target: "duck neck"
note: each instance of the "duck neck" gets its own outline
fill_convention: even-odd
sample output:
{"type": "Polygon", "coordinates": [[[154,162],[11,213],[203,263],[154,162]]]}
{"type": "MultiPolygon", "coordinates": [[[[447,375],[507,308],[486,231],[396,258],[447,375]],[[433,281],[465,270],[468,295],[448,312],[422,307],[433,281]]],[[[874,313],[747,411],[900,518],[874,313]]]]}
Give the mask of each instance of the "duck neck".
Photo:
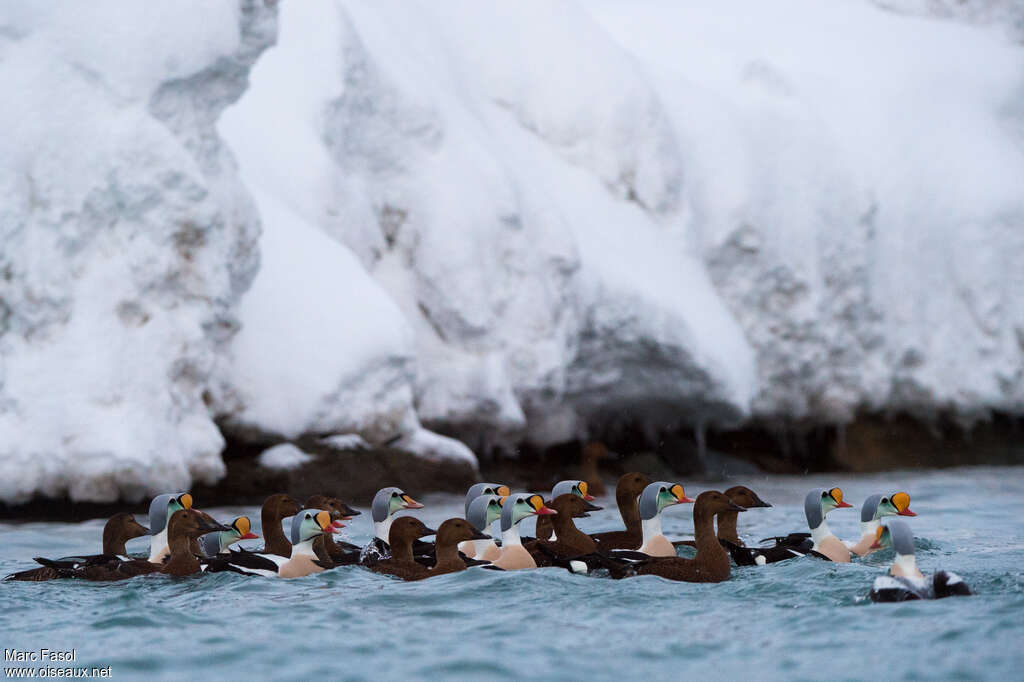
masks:
{"type": "Polygon", "coordinates": [[[596,544],[590,536],[584,533],[577,528],[570,513],[560,513],[554,517],[552,522],[555,530],[555,541],[567,546],[575,548],[583,552],[590,552],[596,550],[596,544]]]}
{"type": "Polygon", "coordinates": [[[382,521],[374,521],[374,532],[376,537],[386,543],[389,543],[389,537],[390,529],[394,519],[395,518],[390,515],[382,521]]]}
{"type": "Polygon", "coordinates": [[[811,537],[815,546],[819,545],[821,541],[828,537],[833,535],[831,532],[826,520],[823,518],[820,524],[816,527],[811,529],[811,537]]]}
{"type": "Polygon", "coordinates": [[[287,557],[290,552],[291,544],[284,534],[282,527],[282,518],[276,506],[269,508],[265,506],[261,512],[261,517],[262,529],[265,540],[265,552],[287,557]]]}
{"type": "Polygon", "coordinates": [[[465,565],[459,556],[457,543],[441,542],[439,541],[435,543],[435,567],[448,566],[465,565]]]}
{"type": "Polygon", "coordinates": [[[880,525],[880,520],[876,519],[872,519],[872,520],[860,522],[861,534],[864,535],[869,535],[875,536],[877,529],[880,525]]]}
{"type": "Polygon", "coordinates": [[[191,550],[191,538],[185,535],[178,535],[170,539],[170,558],[163,567],[163,572],[179,576],[189,575],[199,571],[201,567],[199,560],[191,550]]]}
{"type": "Polygon", "coordinates": [[[627,492],[617,496],[617,505],[626,530],[630,532],[637,532],[641,530],[641,520],[638,505],[637,496],[627,492]]]}
{"type": "Polygon", "coordinates": [[[158,554],[168,547],[167,526],[151,538],[151,547],[149,557],[149,561],[153,561],[157,558],[158,554]]]}
{"type": "Polygon", "coordinates": [[[641,525],[642,526],[643,540],[641,546],[645,546],[656,537],[662,535],[662,530],[660,512],[652,518],[642,520],[641,525]]]}
{"type": "Polygon", "coordinates": [[[313,546],[314,538],[309,539],[296,544],[292,545],[291,552],[291,557],[294,558],[298,556],[307,556],[315,558],[317,557],[313,546]]]}
{"type": "Polygon", "coordinates": [[[511,528],[501,533],[502,543],[502,549],[515,545],[522,546],[518,525],[519,524],[514,524],[511,528]]]}
{"type": "Polygon", "coordinates": [[[413,539],[400,538],[394,543],[390,543],[391,555],[392,561],[401,562],[406,562],[410,563],[414,562],[412,546],[413,544],[413,539]]]}
{"type": "Polygon", "coordinates": [[[112,533],[108,536],[108,534],[104,533],[102,553],[106,555],[126,555],[126,540],[122,537],[112,533]]]}
{"type": "Polygon", "coordinates": [[[906,555],[897,553],[894,560],[890,573],[895,576],[912,577],[921,577],[922,575],[916,564],[916,560],[913,554],[906,555]]]}
{"type": "Polygon", "coordinates": [[[715,534],[714,520],[715,515],[700,509],[694,509],[694,534],[697,553],[695,559],[703,561],[715,558],[719,555],[727,556],[715,534]]]}
{"type": "Polygon", "coordinates": [[[738,537],[737,526],[738,512],[732,511],[718,513],[717,521],[718,525],[717,530],[717,537],[728,541],[736,545],[742,546],[742,543],[738,537]]]}

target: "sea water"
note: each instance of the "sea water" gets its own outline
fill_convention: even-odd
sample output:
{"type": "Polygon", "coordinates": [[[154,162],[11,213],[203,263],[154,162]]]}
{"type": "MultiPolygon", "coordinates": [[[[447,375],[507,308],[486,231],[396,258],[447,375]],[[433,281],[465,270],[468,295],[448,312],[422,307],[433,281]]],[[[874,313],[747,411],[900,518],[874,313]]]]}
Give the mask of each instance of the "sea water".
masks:
{"type": "MultiPolygon", "coordinates": [[[[222,573],[181,578],[153,576],[106,584],[71,581],[0,583],[0,639],[6,651],[74,650],[75,662],[49,665],[109,668],[113,679],[438,679],[689,679],[1022,679],[1024,665],[1024,468],[966,468],[940,471],[906,471],[872,475],[756,476],[742,480],[774,507],[740,514],[739,531],[749,544],[763,537],[807,529],[801,503],[808,488],[840,486],[855,507],[869,494],[908,490],[918,518],[908,519],[916,535],[918,564],[926,574],[940,568],[958,572],[978,594],[968,598],[875,605],[866,598],[874,578],[889,569],[891,549],[845,566],[805,557],[763,567],[736,567],[729,582],[705,585],[677,583],[651,576],[621,580],[571,574],[555,568],[505,573],[478,568],[421,582],[405,583],[350,566],[291,581],[222,573]]],[[[99,552],[102,520],[79,523],[0,523],[0,573],[32,567],[31,557],[99,552]]],[[[463,510],[460,497],[427,495],[420,517],[432,527],[463,510]]],[[[670,538],[692,535],[692,506],[682,505],[665,510],[662,527],[670,538]]],[[[859,537],[859,509],[839,509],[827,516],[832,530],[844,540],[859,537]]],[[[579,523],[587,531],[622,527],[610,496],[597,501],[606,508],[579,523]]],[[[224,522],[243,512],[259,523],[258,508],[217,508],[215,499],[195,502],[224,522]]],[[[371,535],[366,509],[343,531],[360,545],[371,535]]],[[[735,482],[681,481],[691,498],[704,489],[724,489],[735,482]]],[[[145,552],[146,538],[130,541],[128,551],[145,552]]]]}

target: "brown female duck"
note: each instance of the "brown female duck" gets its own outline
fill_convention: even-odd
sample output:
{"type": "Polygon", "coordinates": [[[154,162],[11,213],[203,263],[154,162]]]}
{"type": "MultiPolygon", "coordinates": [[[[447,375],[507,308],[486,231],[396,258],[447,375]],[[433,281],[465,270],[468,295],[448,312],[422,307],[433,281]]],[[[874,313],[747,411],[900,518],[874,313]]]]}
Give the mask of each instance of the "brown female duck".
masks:
{"type": "Polygon", "coordinates": [[[550,516],[555,534],[556,540],[534,540],[523,544],[524,548],[529,552],[538,566],[550,566],[552,557],[565,559],[593,553],[598,550],[598,545],[591,537],[578,529],[572,519],[588,517],[590,512],[602,509],[572,492],[559,495],[547,506],[557,513],[550,516]]]}
{"type": "MultiPolygon", "coordinates": [[[[738,536],[737,526],[738,512],[734,511],[720,513],[717,518],[717,536],[724,547],[732,553],[732,549],[742,550],[746,549],[744,542],[738,536]]],[[[762,500],[759,496],[746,486],[739,485],[727,489],[724,493],[732,502],[746,509],[755,508],[768,508],[772,505],[762,500]]],[[[734,558],[740,566],[754,563],[746,560],[747,553],[740,551],[740,556],[743,561],[737,560],[734,553],[734,558]]],[[[695,540],[684,540],[672,543],[677,546],[682,545],[695,547],[695,540]]]]}
{"type": "Polygon", "coordinates": [[[406,580],[417,580],[431,576],[429,569],[416,561],[413,552],[413,542],[420,538],[436,534],[436,530],[426,527],[418,518],[407,516],[395,518],[391,523],[388,538],[388,545],[390,549],[390,556],[367,567],[373,572],[390,575],[406,580]]]}
{"type": "Polygon", "coordinates": [[[631,472],[620,477],[616,486],[616,502],[622,519],[625,525],[625,531],[613,531],[597,533],[591,535],[602,550],[617,549],[637,550],[643,542],[643,534],[638,505],[638,497],[651,482],[647,475],[637,472],[631,472]]]}
{"type": "Polygon", "coordinates": [[[466,520],[461,518],[452,518],[443,522],[437,529],[435,546],[436,562],[429,570],[428,577],[466,570],[466,563],[458,548],[460,542],[490,539],[490,536],[481,532],[466,520]]]}
{"type": "Polygon", "coordinates": [[[297,514],[302,508],[296,500],[287,494],[280,493],[271,495],[264,501],[261,511],[261,520],[262,530],[265,540],[265,546],[261,553],[273,554],[284,557],[290,557],[292,545],[284,534],[282,524],[283,519],[297,514]]]}
{"type": "Polygon", "coordinates": [[[45,581],[61,577],[59,569],[69,570],[89,565],[101,564],[120,559],[126,561],[131,560],[126,555],[126,541],[149,534],[149,530],[137,522],[131,513],[121,512],[111,517],[104,526],[102,537],[102,554],[64,557],[59,559],[33,558],[41,567],[8,575],[4,580],[23,581],[45,581]]]}
{"type": "Polygon", "coordinates": [[[697,553],[693,559],[677,557],[658,557],[637,563],[635,567],[635,575],[654,575],[673,580],[689,582],[720,582],[728,579],[731,573],[729,555],[719,542],[715,534],[714,518],[718,514],[726,512],[740,512],[745,510],[731,501],[726,495],[717,491],[705,491],[697,497],[693,510],[694,530],[697,553]]]}

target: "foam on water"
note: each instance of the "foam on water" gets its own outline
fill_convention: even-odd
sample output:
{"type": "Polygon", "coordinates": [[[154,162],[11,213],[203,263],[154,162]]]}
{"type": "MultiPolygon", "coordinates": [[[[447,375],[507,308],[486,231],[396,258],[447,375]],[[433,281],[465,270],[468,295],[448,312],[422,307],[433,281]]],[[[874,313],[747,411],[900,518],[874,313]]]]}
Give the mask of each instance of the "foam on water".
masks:
{"type": "MultiPolygon", "coordinates": [[[[978,594],[972,598],[876,605],[865,599],[874,577],[887,570],[892,552],[879,553],[851,565],[828,564],[808,558],[761,567],[737,568],[729,582],[715,585],[679,584],[651,576],[619,581],[571,575],[559,569],[504,573],[476,569],[419,583],[401,583],[352,566],[289,581],[222,574],[181,579],[152,576],[110,585],[66,581],[0,584],[0,627],[6,648],[77,648],[79,665],[112,665],[115,678],[168,679],[184,675],[300,679],[315,677],[378,680],[383,677],[499,679],[524,677],[575,679],[652,676],[781,679],[850,678],[1011,679],[1024,665],[1020,642],[1024,636],[1024,531],[1018,519],[1024,511],[1024,470],[979,468],[934,472],[898,472],[867,476],[764,477],[745,481],[775,507],[740,515],[740,532],[748,541],[804,528],[802,497],[808,487],[837,484],[854,505],[873,492],[909,491],[919,517],[909,520],[917,536],[918,563],[926,573],[942,567],[959,572],[978,594]]],[[[0,572],[29,568],[32,557],[97,551],[103,521],[77,524],[0,523],[0,572]]],[[[428,497],[422,517],[430,526],[462,511],[459,497],[428,497]]],[[[670,537],[686,536],[693,529],[689,505],[667,509],[663,528],[670,537]]],[[[833,531],[847,540],[858,534],[858,513],[839,509],[828,516],[833,531]]],[[[617,525],[613,499],[604,499],[606,510],[580,522],[588,530],[610,529],[617,525]]],[[[346,530],[357,543],[369,539],[369,521],[362,515],[346,530]]],[[[728,486],[685,481],[688,492],[728,486]]],[[[216,508],[214,516],[228,520],[243,509],[216,508]]],[[[143,551],[145,539],[130,542],[129,551],[143,551]]]]}

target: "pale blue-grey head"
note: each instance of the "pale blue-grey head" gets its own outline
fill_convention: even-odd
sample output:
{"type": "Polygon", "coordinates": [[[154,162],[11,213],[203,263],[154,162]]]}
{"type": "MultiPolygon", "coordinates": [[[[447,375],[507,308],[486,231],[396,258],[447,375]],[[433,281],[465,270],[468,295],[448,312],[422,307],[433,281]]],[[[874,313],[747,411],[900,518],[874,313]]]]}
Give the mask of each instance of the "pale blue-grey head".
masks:
{"type": "Polygon", "coordinates": [[[529,516],[539,514],[543,515],[556,513],[555,511],[547,508],[541,495],[534,493],[523,493],[509,496],[505,501],[501,515],[501,529],[503,533],[509,530],[523,519],[529,516]]]}
{"type": "Polygon", "coordinates": [[[398,487],[387,487],[378,491],[374,497],[371,509],[372,521],[377,522],[382,522],[398,511],[404,509],[417,509],[424,506],[417,502],[398,487]]]}
{"type": "Polygon", "coordinates": [[[680,484],[666,481],[657,481],[646,486],[639,497],[639,511],[642,520],[649,520],[658,516],[665,507],[684,502],[693,502],[685,494],[683,488],[680,484]]]}
{"type": "Polygon", "coordinates": [[[502,502],[503,497],[496,495],[481,495],[472,501],[469,507],[465,518],[471,525],[478,529],[485,529],[495,520],[501,517],[503,511],[502,502]]]}
{"type": "Polygon", "coordinates": [[[162,494],[155,497],[152,501],[149,508],[149,517],[150,535],[156,535],[165,531],[170,517],[176,510],[192,508],[192,496],[188,493],[174,493],[172,494],[162,494]]]}

